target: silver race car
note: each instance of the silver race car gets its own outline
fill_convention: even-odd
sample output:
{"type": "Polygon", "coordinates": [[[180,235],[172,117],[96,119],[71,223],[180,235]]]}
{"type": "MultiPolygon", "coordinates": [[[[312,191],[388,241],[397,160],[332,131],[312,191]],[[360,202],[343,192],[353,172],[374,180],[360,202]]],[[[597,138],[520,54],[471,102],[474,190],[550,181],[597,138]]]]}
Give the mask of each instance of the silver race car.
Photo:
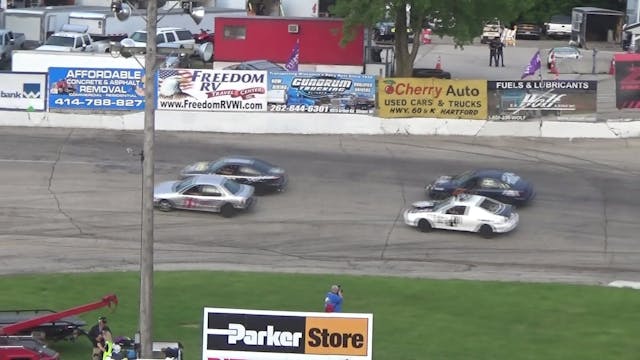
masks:
{"type": "Polygon", "coordinates": [[[238,210],[247,210],[255,203],[254,188],[249,185],[240,184],[234,181],[218,175],[198,175],[183,180],[163,182],[154,187],[154,206],[163,211],[170,211],[174,209],[196,210],[200,211],[219,212],[224,217],[232,217],[238,210]]]}
{"type": "Polygon", "coordinates": [[[404,210],[405,224],[416,227],[425,233],[434,229],[441,229],[474,232],[480,233],[485,238],[491,237],[496,233],[505,233],[514,229],[518,225],[519,216],[514,210],[513,206],[479,195],[461,194],[442,201],[422,201],[413,203],[411,208],[404,210]]]}

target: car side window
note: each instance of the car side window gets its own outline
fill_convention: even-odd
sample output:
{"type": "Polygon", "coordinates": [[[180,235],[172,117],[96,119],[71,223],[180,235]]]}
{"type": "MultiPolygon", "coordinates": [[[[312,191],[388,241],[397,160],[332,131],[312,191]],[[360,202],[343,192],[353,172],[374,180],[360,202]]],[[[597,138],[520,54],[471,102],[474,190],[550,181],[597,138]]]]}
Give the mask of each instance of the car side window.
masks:
{"type": "Polygon", "coordinates": [[[176,41],[175,36],[173,33],[167,33],[165,34],[166,36],[166,41],[170,43],[176,41]]]}
{"type": "Polygon", "coordinates": [[[89,45],[90,43],[90,39],[88,35],[83,35],[84,46],[85,45],[89,45]]]}
{"type": "Polygon", "coordinates": [[[157,42],[158,44],[166,42],[165,41],[165,39],[164,34],[158,34],[157,37],[157,42]]]}
{"type": "Polygon", "coordinates": [[[478,178],[472,177],[464,183],[462,185],[463,188],[468,189],[472,189],[478,186],[479,180],[478,178]]]}
{"type": "Polygon", "coordinates": [[[260,172],[250,167],[246,166],[241,166],[238,172],[238,175],[243,176],[259,176],[260,174],[260,172]]]}
{"type": "Polygon", "coordinates": [[[76,37],[75,39],[75,43],[74,47],[77,48],[81,48],[83,44],[82,43],[82,38],[80,37],[76,37]]]}
{"type": "Polygon", "coordinates": [[[457,215],[464,215],[466,212],[466,206],[458,205],[459,206],[454,206],[447,210],[446,213],[446,214],[457,215]]]}
{"type": "Polygon", "coordinates": [[[186,190],[185,190],[183,194],[186,195],[196,196],[201,194],[201,186],[199,185],[195,185],[190,188],[186,190]]]}
{"type": "Polygon", "coordinates": [[[480,187],[484,189],[506,189],[510,187],[506,184],[501,182],[495,179],[489,178],[483,178],[480,184],[480,187]]]}
{"type": "Polygon", "coordinates": [[[222,194],[218,187],[211,185],[204,185],[201,192],[202,196],[213,197],[218,197],[222,196],[222,194]]]}
{"type": "Polygon", "coordinates": [[[217,171],[217,174],[222,175],[234,175],[236,171],[237,166],[233,165],[226,165],[222,167],[217,171]]]}
{"type": "Polygon", "coordinates": [[[180,40],[189,40],[193,39],[193,35],[189,31],[185,30],[179,30],[177,31],[176,32],[177,38],[180,40]]]}

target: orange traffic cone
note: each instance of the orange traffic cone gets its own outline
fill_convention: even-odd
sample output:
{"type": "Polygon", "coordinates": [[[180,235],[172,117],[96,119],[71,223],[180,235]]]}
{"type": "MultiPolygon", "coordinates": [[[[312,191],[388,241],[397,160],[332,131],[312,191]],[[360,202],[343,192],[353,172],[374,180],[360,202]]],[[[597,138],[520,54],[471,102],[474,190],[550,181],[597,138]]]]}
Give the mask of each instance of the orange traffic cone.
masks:
{"type": "Polygon", "coordinates": [[[442,57],[438,56],[436,66],[435,64],[435,69],[440,70],[442,70],[441,58],[442,57]]]}
{"type": "Polygon", "coordinates": [[[615,61],[613,58],[610,63],[610,67],[609,72],[610,75],[615,75],[615,61]]]}

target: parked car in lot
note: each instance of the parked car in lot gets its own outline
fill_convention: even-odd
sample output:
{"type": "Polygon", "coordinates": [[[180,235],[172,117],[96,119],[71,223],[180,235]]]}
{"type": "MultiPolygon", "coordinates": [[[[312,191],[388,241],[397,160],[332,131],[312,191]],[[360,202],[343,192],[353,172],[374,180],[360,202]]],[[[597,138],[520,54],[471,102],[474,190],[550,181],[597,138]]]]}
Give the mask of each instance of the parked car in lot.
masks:
{"type": "MultiPolygon", "coordinates": [[[[395,23],[391,21],[382,21],[374,24],[373,35],[374,41],[395,41],[396,28],[395,23]]],[[[413,30],[407,27],[407,33],[411,42],[413,39],[413,30]]]]}
{"type": "Polygon", "coordinates": [[[451,73],[441,69],[433,68],[414,68],[412,72],[412,77],[423,78],[434,78],[447,79],[451,79],[451,73]]]}
{"type": "Polygon", "coordinates": [[[571,16],[565,15],[555,15],[550,18],[549,22],[545,23],[545,32],[548,37],[553,39],[566,38],[570,38],[572,29],[571,20],[571,16]]]}
{"type": "Polygon", "coordinates": [[[484,23],[484,24],[481,36],[481,43],[483,44],[487,43],[493,39],[501,37],[504,26],[501,21],[497,19],[493,19],[484,23]]]}
{"type": "Polygon", "coordinates": [[[542,27],[534,23],[526,22],[521,22],[516,25],[517,26],[516,31],[516,39],[523,39],[540,40],[543,31],[542,27]]]}
{"type": "Polygon", "coordinates": [[[421,201],[413,203],[411,207],[405,210],[403,214],[404,220],[407,225],[416,227],[423,232],[429,232],[435,229],[440,229],[481,233],[484,238],[489,238],[498,233],[505,233],[515,229],[519,222],[519,215],[514,210],[513,206],[479,195],[462,194],[450,197],[442,201],[421,201]]]}
{"type": "Polygon", "coordinates": [[[12,51],[18,49],[22,49],[24,45],[25,39],[24,34],[20,33],[15,33],[9,30],[4,29],[0,29],[0,65],[11,59],[12,51]]]}
{"type": "Polygon", "coordinates": [[[255,186],[257,192],[277,191],[281,191],[285,189],[288,181],[287,173],[284,169],[268,162],[254,157],[242,156],[226,156],[213,161],[202,161],[191,164],[182,169],[180,173],[181,178],[205,174],[215,174],[235,181],[239,183],[255,186]]]}
{"type": "Polygon", "coordinates": [[[160,211],[170,211],[174,209],[193,210],[212,212],[218,212],[224,217],[231,217],[241,210],[247,210],[255,203],[254,188],[249,185],[240,184],[234,181],[218,175],[199,175],[180,180],[163,182],[155,186],[153,203],[160,211]]]}
{"type": "Polygon", "coordinates": [[[555,47],[550,49],[548,53],[547,60],[547,68],[551,68],[552,57],[555,57],[556,63],[565,59],[571,59],[580,60],[583,56],[581,52],[577,47],[569,46],[563,46],[561,47],[555,47]]]}
{"type": "Polygon", "coordinates": [[[35,49],[39,50],[65,52],[95,52],[104,53],[109,52],[110,44],[109,40],[94,41],[90,34],[87,33],[87,26],[66,24],[61,27],[61,32],[57,32],[48,37],[44,44],[35,49]]]}
{"type": "MultiPolygon", "coordinates": [[[[173,27],[158,27],[156,34],[157,43],[160,47],[163,44],[173,44],[182,45],[185,47],[191,47],[195,48],[195,40],[192,33],[188,29],[173,27]]],[[[145,47],[147,42],[147,30],[138,30],[131,34],[128,38],[134,41],[122,43],[123,46],[145,47]]]]}
{"type": "Polygon", "coordinates": [[[471,193],[486,196],[502,202],[509,203],[525,204],[535,197],[535,191],[533,185],[518,175],[510,171],[487,169],[481,169],[477,170],[470,170],[454,176],[440,176],[434,181],[428,184],[425,189],[428,196],[433,199],[441,199],[461,193],[471,193]]]}
{"type": "Polygon", "coordinates": [[[224,69],[231,70],[259,70],[279,72],[286,72],[286,69],[280,65],[270,61],[266,60],[253,60],[231,65],[225,67],[224,69]]]}

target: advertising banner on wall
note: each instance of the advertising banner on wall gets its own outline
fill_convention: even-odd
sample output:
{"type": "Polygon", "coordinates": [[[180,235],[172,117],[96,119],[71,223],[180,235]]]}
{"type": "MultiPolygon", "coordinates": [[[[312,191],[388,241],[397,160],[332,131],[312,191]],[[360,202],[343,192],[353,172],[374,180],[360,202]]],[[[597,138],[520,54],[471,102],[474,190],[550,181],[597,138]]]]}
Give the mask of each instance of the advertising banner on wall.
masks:
{"type": "Polygon", "coordinates": [[[180,69],[159,69],[157,76],[157,109],[161,110],[196,111],[222,111],[245,112],[258,112],[267,110],[267,71],[261,71],[180,69]]]}
{"type": "Polygon", "coordinates": [[[373,314],[275,311],[213,308],[204,308],[202,360],[242,359],[247,360],[276,360],[280,359],[297,360],[372,360],[373,314]]]}
{"type": "Polygon", "coordinates": [[[45,109],[46,95],[46,74],[42,73],[20,73],[6,72],[0,74],[0,109],[19,110],[37,110],[41,111],[45,109]]]}
{"type": "Polygon", "coordinates": [[[109,69],[91,68],[73,68],[51,67],[49,71],[48,81],[49,109],[72,109],[113,111],[114,110],[125,110],[140,111],[144,109],[144,69],[125,69],[113,68],[109,69]]]}
{"type": "Polygon", "coordinates": [[[379,116],[387,118],[414,117],[461,119],[479,119],[486,120],[487,114],[487,80],[451,80],[431,78],[382,78],[378,84],[379,116]]]}
{"type": "Polygon", "coordinates": [[[268,89],[268,103],[269,111],[278,112],[300,112],[361,113],[366,114],[373,113],[375,109],[375,77],[371,75],[349,74],[310,72],[269,72],[268,89]]]}
{"type": "Polygon", "coordinates": [[[597,107],[597,81],[567,80],[545,80],[541,81],[488,81],[489,120],[502,121],[541,120],[541,118],[550,117],[561,120],[581,119],[590,118],[595,119],[597,107]]]}
{"type": "Polygon", "coordinates": [[[615,68],[616,94],[616,107],[619,109],[629,108],[636,109],[640,108],[640,54],[634,53],[626,53],[622,54],[614,54],[615,68]]]}

